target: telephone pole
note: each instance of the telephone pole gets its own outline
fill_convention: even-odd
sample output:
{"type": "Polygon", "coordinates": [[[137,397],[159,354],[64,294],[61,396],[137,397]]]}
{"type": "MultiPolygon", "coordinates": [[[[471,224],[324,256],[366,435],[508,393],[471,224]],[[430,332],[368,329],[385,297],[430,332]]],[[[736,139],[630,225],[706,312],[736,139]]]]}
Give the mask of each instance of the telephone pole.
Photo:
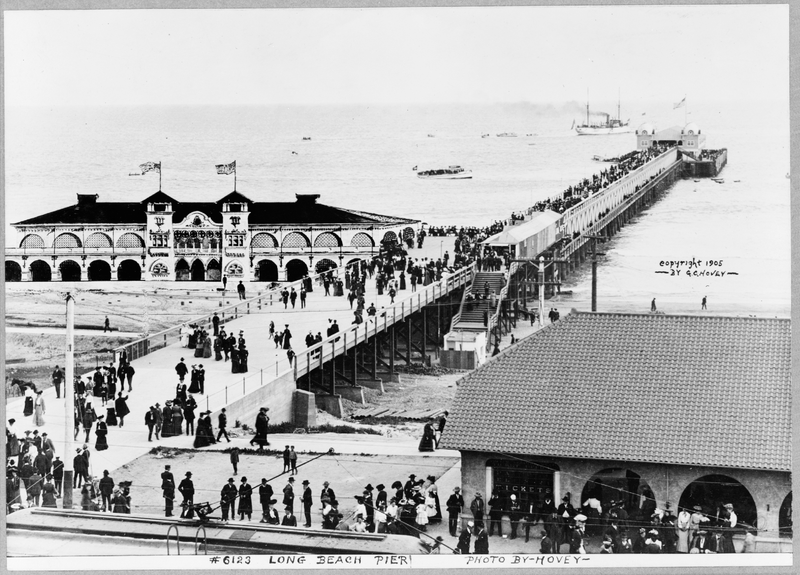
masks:
{"type": "Polygon", "coordinates": [[[596,246],[597,240],[605,241],[605,237],[601,235],[587,235],[589,234],[583,236],[592,239],[592,272],[591,295],[591,312],[597,312],[597,255],[605,255],[605,253],[598,253],[596,250],[596,246]]]}
{"type": "Polygon", "coordinates": [[[74,426],[74,339],[74,299],[69,292],[66,297],[66,339],[64,395],[64,413],[65,417],[63,459],[64,469],[62,489],[62,509],[72,509],[73,488],[72,490],[74,472],[72,451],[74,426]]]}
{"type": "Polygon", "coordinates": [[[543,317],[544,313],[544,305],[545,287],[549,285],[558,286],[562,285],[560,281],[545,281],[545,271],[547,266],[558,263],[567,263],[567,260],[559,260],[553,259],[545,261],[544,256],[539,255],[538,262],[534,259],[513,259],[512,262],[517,262],[525,264],[530,264],[538,267],[537,281],[526,281],[522,282],[525,286],[529,285],[533,287],[538,287],[538,303],[537,305],[539,318],[538,319],[540,328],[544,325],[543,317]]]}

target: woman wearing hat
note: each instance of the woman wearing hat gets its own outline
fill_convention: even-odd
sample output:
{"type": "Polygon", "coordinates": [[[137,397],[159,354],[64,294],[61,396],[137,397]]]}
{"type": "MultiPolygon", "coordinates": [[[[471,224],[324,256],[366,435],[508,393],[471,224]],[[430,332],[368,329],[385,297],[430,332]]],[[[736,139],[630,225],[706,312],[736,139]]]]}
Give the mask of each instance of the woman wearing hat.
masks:
{"type": "Polygon", "coordinates": [[[45,404],[42,396],[42,392],[38,391],[35,398],[34,403],[33,423],[37,426],[43,426],[45,423],[44,419],[45,409],[45,404]]]}
{"type": "Polygon", "coordinates": [[[267,509],[262,520],[262,522],[272,525],[279,525],[281,521],[278,511],[275,509],[276,499],[270,499],[268,503],[267,509]]]}
{"type": "Polygon", "coordinates": [[[42,487],[42,507],[57,508],[57,501],[56,503],[57,494],[55,486],[53,483],[53,475],[49,473],[46,476],[46,481],[42,487]]]}
{"type": "Polygon", "coordinates": [[[435,447],[435,433],[434,428],[431,421],[428,421],[424,426],[423,431],[423,435],[420,441],[418,448],[419,452],[430,452],[434,451],[435,447]]]}
{"type": "Polygon", "coordinates": [[[689,541],[694,541],[694,535],[701,527],[703,522],[704,523],[710,522],[710,518],[705,515],[702,511],[702,507],[699,505],[694,505],[690,520],[690,526],[688,536],[689,541]]]}
{"type": "Polygon", "coordinates": [[[97,439],[96,437],[95,450],[100,451],[107,450],[108,448],[107,437],[108,429],[107,425],[104,420],[104,415],[99,415],[98,420],[95,432],[97,439]]]}
{"type": "Polygon", "coordinates": [[[675,528],[677,539],[676,553],[688,553],[690,540],[689,537],[689,532],[691,524],[691,515],[688,510],[684,508],[680,508],[675,524],[675,528]]]}

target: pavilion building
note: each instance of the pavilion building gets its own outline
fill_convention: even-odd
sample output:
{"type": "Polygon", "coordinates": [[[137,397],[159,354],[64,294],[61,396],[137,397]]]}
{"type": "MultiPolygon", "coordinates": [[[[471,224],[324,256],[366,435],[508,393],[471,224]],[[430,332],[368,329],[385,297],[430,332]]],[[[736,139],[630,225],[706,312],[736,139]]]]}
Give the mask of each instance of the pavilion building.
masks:
{"type": "Polygon", "coordinates": [[[401,242],[415,238],[420,228],[420,221],[328,206],[318,202],[318,194],[296,195],[296,202],[256,202],[235,191],[215,202],[181,202],[160,191],[139,202],[99,202],[97,195],[79,194],[75,205],[12,224],[17,236],[8,239],[6,251],[6,281],[121,281],[140,280],[219,281],[224,274],[231,280],[256,281],[292,281],[378,253],[381,242],[401,242]]]}
{"type": "Polygon", "coordinates": [[[461,450],[462,491],[468,506],[478,491],[486,497],[494,490],[516,494],[523,507],[539,503],[548,488],[557,504],[567,492],[576,508],[592,496],[607,505],[611,499],[622,500],[630,515],[642,511],[646,504],[663,509],[668,501],[673,511],[698,505],[713,517],[724,503],[733,503],[740,522],[757,526],[760,535],[773,538],[791,531],[792,400],[790,320],[765,318],[573,312],[505,350],[460,381],[441,442],[441,448],[461,450]]]}

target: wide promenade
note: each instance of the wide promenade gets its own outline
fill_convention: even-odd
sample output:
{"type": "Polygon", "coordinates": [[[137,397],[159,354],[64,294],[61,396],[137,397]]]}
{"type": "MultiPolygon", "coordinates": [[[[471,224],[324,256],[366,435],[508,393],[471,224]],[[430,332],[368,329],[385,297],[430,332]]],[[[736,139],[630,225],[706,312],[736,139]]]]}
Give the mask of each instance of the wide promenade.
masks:
{"type": "MultiPolygon", "coordinates": [[[[230,362],[193,357],[195,351],[173,344],[133,361],[135,372],[132,392],[125,384],[125,393],[131,413],[125,418],[124,426],[110,426],[108,436],[109,450],[98,452],[94,450],[95,437],[93,426],[88,443],[92,452],[91,460],[93,475],[101,475],[103,469],[114,470],[144,454],[157,445],[180,448],[192,447],[193,438],[185,435],[148,441],[148,431],[143,417],[150,406],[174,398],[178,378],[174,368],[183,356],[187,365],[202,364],[206,372],[205,395],[195,394],[199,412],[209,408],[214,410],[242,396],[243,390],[252,389],[290,368],[285,350],[276,348],[269,336],[269,322],[273,321],[278,331],[288,324],[293,336],[292,347],[297,353],[306,348],[304,339],[308,332],[321,332],[324,339],[330,319],[335,320],[344,328],[352,324],[353,314],[347,297],[325,296],[323,288],[315,286],[314,291],[308,294],[306,309],[300,309],[299,297],[293,310],[290,303],[287,310],[276,296],[272,305],[263,305],[261,311],[252,306],[251,312],[227,323],[224,328],[236,335],[243,330],[250,354],[247,374],[232,374],[230,362]]],[[[31,418],[23,416],[24,401],[22,397],[8,399],[5,418],[14,418],[21,437],[24,431],[38,429],[40,434],[46,431],[56,446],[56,454],[71,461],[76,449],[82,446],[86,438],[83,429],[79,432],[70,453],[66,453],[65,428],[65,399],[56,399],[54,388],[47,388],[43,394],[46,407],[45,424],[36,429],[31,418]]],[[[442,250],[453,252],[453,238],[433,238],[424,248],[409,250],[410,258],[438,257],[442,250]]],[[[365,297],[367,307],[373,302],[378,309],[391,306],[389,294],[378,296],[374,280],[368,280],[365,297]]],[[[343,436],[334,448],[345,453],[348,445],[357,453],[368,452],[362,442],[354,440],[354,436],[343,436]]],[[[416,453],[416,440],[405,446],[393,438],[387,452],[402,454],[416,453]]],[[[292,443],[303,451],[316,449],[316,441],[292,434],[292,443]]],[[[399,291],[395,299],[396,305],[411,296],[410,283],[405,291],[399,291]]],[[[99,398],[93,398],[93,405],[98,415],[107,413],[99,398]]],[[[224,305],[236,303],[235,292],[225,299],[224,305]]],[[[247,286],[251,294],[262,285],[253,284],[247,286]]],[[[229,421],[229,428],[234,427],[235,421],[229,421]]],[[[181,289],[181,285],[171,285],[175,289],[181,289]]],[[[252,427],[254,422],[242,422],[252,427]]],[[[63,359],[56,362],[63,367],[63,359]]]]}

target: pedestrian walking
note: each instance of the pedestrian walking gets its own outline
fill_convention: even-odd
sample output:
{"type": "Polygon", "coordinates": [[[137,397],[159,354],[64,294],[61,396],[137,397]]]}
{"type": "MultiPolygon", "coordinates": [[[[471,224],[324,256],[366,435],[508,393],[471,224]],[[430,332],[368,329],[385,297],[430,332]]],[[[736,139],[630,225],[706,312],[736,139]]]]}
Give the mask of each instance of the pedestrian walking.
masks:
{"type": "Polygon", "coordinates": [[[102,503],[102,512],[111,511],[111,497],[114,491],[115,483],[113,479],[109,475],[109,470],[103,470],[103,476],[99,481],[99,487],[102,503]]]}
{"type": "Polygon", "coordinates": [[[255,421],[255,435],[248,444],[253,445],[255,442],[259,447],[259,451],[263,450],[264,445],[269,446],[268,437],[268,425],[269,419],[267,415],[269,408],[261,407],[255,421]]]}
{"type": "Polygon", "coordinates": [[[130,413],[130,410],[127,404],[127,400],[129,396],[122,397],[124,392],[120,391],[116,400],[115,401],[115,413],[118,420],[118,424],[120,428],[124,426],[124,417],[130,413]]]}
{"type": "Polygon", "coordinates": [[[192,507],[195,490],[192,479],[192,472],[186,472],[185,477],[178,486],[178,490],[184,499],[181,504],[182,510],[180,518],[193,518],[193,511],[192,507]]]}
{"type": "Polygon", "coordinates": [[[219,331],[220,319],[216,311],[214,313],[212,317],[213,333],[215,337],[219,335],[219,331]]]}
{"type": "MultiPolygon", "coordinates": [[[[259,486],[259,499],[262,509],[262,516],[261,523],[272,523],[271,519],[274,511],[269,507],[277,502],[273,498],[273,487],[268,483],[266,478],[262,478],[261,483],[259,486]]],[[[277,517],[277,511],[273,514],[277,517]]]]}
{"type": "Polygon", "coordinates": [[[62,492],[64,466],[63,461],[60,460],[60,456],[56,455],[53,462],[52,471],[56,492],[57,493],[56,497],[60,499],[62,492]]]}
{"type": "Polygon", "coordinates": [[[297,454],[295,451],[295,447],[292,445],[290,448],[290,454],[291,472],[292,476],[297,474],[297,454]]]}
{"type": "Polygon", "coordinates": [[[701,304],[701,310],[707,310],[707,296],[703,296],[701,304]]]}
{"type": "Polygon", "coordinates": [[[64,377],[65,376],[57,364],[54,371],[52,375],[52,379],[53,385],[56,391],[57,399],[60,399],[61,387],[64,377]]]}
{"type": "Polygon", "coordinates": [[[456,549],[456,553],[465,555],[470,554],[470,546],[472,534],[472,530],[474,527],[474,521],[469,521],[466,526],[461,531],[456,549]]]}
{"type": "Polygon", "coordinates": [[[237,286],[237,292],[240,300],[242,300],[246,299],[245,293],[246,289],[242,281],[239,281],[238,285],[237,286]]]}
{"type": "Polygon", "coordinates": [[[651,312],[656,312],[657,310],[656,302],[656,298],[652,298],[654,299],[651,302],[651,312]]]}
{"type": "Polygon", "coordinates": [[[230,459],[233,469],[234,475],[238,475],[239,452],[238,447],[232,447],[230,453],[230,459]]]}
{"type": "Polygon", "coordinates": [[[45,424],[44,415],[46,411],[45,407],[45,403],[42,395],[42,391],[36,391],[36,397],[34,401],[34,406],[33,421],[34,425],[41,427],[45,424]]]}
{"type": "Polygon", "coordinates": [[[452,494],[448,499],[446,503],[449,519],[448,523],[450,535],[454,537],[457,536],[458,519],[459,515],[463,512],[464,502],[463,496],[461,495],[459,487],[455,487],[452,494]]]}
{"type": "Polygon", "coordinates": [[[227,422],[226,408],[223,407],[218,417],[218,424],[219,430],[216,439],[217,442],[219,442],[221,437],[224,436],[228,442],[231,442],[226,430],[227,422]]]}
{"type": "MultiPolygon", "coordinates": [[[[135,370],[129,362],[124,369],[127,377],[128,383],[128,391],[131,392],[132,390],[132,380],[135,374],[135,370]]],[[[122,383],[121,386],[122,389],[122,383]]]]}
{"type": "Polygon", "coordinates": [[[295,480],[293,476],[288,479],[287,485],[283,489],[283,504],[289,511],[293,512],[293,508],[294,494],[293,487],[295,480]]]}
{"type": "Polygon", "coordinates": [[[301,309],[305,308],[306,306],[306,301],[307,293],[304,287],[301,287],[300,293],[300,297],[301,309]]]}
{"type": "Polygon", "coordinates": [[[107,331],[111,331],[110,326],[110,322],[108,316],[105,316],[103,333],[104,332],[105,334],[107,331]]]}
{"type": "Polygon", "coordinates": [[[103,451],[108,449],[107,437],[108,431],[107,423],[104,420],[106,416],[100,415],[98,417],[97,426],[95,431],[96,439],[95,447],[96,451],[103,451]]]}
{"type": "Polygon", "coordinates": [[[53,474],[46,474],[46,481],[42,488],[42,507],[57,508],[57,502],[56,500],[58,496],[56,488],[52,482],[53,478],[53,474]]]}
{"type": "Polygon", "coordinates": [[[286,445],[283,454],[283,473],[289,472],[291,469],[290,450],[289,445],[286,445]]]}
{"type": "Polygon", "coordinates": [[[183,383],[186,375],[189,371],[188,368],[184,362],[185,361],[182,356],[179,363],[175,366],[175,370],[179,378],[180,383],[183,383]]]}

